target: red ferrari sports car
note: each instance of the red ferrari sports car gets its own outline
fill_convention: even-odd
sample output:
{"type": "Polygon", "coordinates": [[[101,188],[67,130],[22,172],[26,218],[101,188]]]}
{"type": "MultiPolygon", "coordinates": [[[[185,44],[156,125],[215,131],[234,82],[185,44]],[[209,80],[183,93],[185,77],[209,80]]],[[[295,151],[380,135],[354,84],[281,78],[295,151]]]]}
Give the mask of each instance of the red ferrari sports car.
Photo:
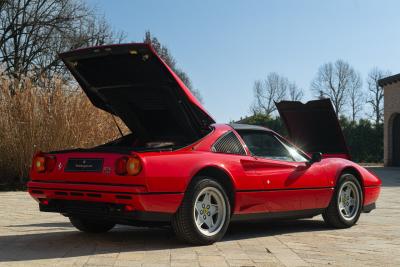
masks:
{"type": "Polygon", "coordinates": [[[95,106],[121,118],[132,133],[111,142],[93,148],[37,153],[34,157],[28,187],[30,195],[39,202],[40,211],[56,212],[68,217],[73,225],[81,231],[95,233],[109,231],[116,224],[136,225],[171,224],[177,236],[187,242],[195,244],[209,244],[219,240],[223,237],[231,221],[267,218],[300,218],[311,217],[321,214],[328,225],[339,228],[354,226],[362,212],[368,212],[375,208],[375,203],[379,195],[381,182],[377,176],[351,161],[339,124],[329,100],[311,101],[305,104],[285,101],[276,104],[281,116],[287,127],[291,142],[271,130],[263,127],[238,124],[217,124],[178,77],[160,58],[152,47],[146,44],[126,44],[82,49],[61,54],[62,59],[91,101],[95,106]]]}

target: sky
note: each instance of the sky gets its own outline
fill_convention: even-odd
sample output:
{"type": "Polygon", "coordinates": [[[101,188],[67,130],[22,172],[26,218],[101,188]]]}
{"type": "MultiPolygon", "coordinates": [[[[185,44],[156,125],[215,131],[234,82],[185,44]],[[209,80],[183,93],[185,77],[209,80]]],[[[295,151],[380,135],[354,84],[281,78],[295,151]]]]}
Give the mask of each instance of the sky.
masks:
{"type": "Polygon", "coordinates": [[[293,81],[306,92],[305,101],[314,98],[309,88],[320,66],[325,63],[343,59],[362,75],[364,90],[367,86],[366,78],[369,71],[375,66],[395,74],[400,72],[400,1],[345,0],[341,1],[297,1],[281,0],[271,1],[241,0],[198,1],[184,0],[180,1],[126,0],[86,0],[100,14],[104,15],[115,31],[125,31],[127,43],[142,41],[146,30],[150,30],[162,43],[168,47],[178,64],[190,77],[194,86],[202,95],[205,107],[218,123],[229,122],[251,114],[249,106],[254,102],[253,85],[255,80],[264,79],[271,72],[276,72],[293,81]]]}

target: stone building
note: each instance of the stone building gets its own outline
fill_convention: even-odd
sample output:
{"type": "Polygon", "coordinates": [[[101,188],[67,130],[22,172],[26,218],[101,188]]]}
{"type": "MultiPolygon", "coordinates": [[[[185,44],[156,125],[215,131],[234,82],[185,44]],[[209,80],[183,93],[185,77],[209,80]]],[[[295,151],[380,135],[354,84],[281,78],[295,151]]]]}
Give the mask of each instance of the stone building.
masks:
{"type": "Polygon", "coordinates": [[[383,87],[384,93],[384,162],[385,166],[400,166],[400,74],[392,76],[379,80],[379,85],[383,87]]]}

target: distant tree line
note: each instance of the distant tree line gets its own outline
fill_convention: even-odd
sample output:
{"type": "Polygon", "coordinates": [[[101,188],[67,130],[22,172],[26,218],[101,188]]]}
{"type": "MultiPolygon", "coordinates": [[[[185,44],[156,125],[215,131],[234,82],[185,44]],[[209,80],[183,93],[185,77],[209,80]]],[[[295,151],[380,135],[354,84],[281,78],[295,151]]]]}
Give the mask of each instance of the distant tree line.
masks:
{"type": "MultiPolygon", "coordinates": [[[[341,115],[339,121],[353,161],[369,163],[371,162],[375,163],[383,161],[383,124],[379,124],[378,128],[376,128],[371,120],[365,119],[361,119],[357,122],[353,122],[341,115]]],[[[259,125],[266,127],[288,138],[287,130],[279,116],[269,116],[259,113],[254,115],[242,118],[237,122],[241,123],[259,125]]]]}
{"type": "MultiPolygon", "coordinates": [[[[338,60],[335,62],[326,63],[320,66],[314,78],[310,84],[310,91],[315,99],[322,99],[329,98],[332,102],[335,111],[337,115],[351,153],[353,160],[365,162],[381,162],[383,159],[383,100],[384,92],[382,87],[378,83],[379,80],[390,75],[389,71],[382,70],[376,67],[370,70],[365,80],[365,84],[363,87],[363,80],[360,73],[353,68],[350,64],[342,60],[338,60]],[[369,105],[369,112],[365,111],[369,105]]],[[[253,124],[264,125],[286,136],[286,130],[279,117],[276,116],[276,108],[274,102],[285,100],[299,101],[303,100],[305,91],[287,78],[272,71],[263,79],[255,81],[253,86],[254,98],[254,103],[249,107],[253,115],[240,120],[240,122],[253,124]]]]}
{"type": "MultiPolygon", "coordinates": [[[[327,98],[331,99],[335,111],[338,116],[346,116],[352,121],[362,118],[372,119],[376,126],[383,121],[383,88],[378,84],[378,80],[391,75],[390,71],[385,71],[375,67],[368,74],[366,78],[366,86],[363,86],[363,81],[360,73],[343,60],[339,60],[323,64],[318,70],[315,78],[311,81],[310,90],[314,98],[322,99],[327,98]],[[368,104],[372,112],[362,114],[368,104]]],[[[304,89],[298,87],[295,82],[291,81],[287,78],[274,72],[268,73],[265,79],[256,80],[253,85],[254,101],[250,108],[252,114],[261,114],[273,116],[276,109],[273,101],[278,102],[284,100],[301,101],[304,97],[304,89]]]]}

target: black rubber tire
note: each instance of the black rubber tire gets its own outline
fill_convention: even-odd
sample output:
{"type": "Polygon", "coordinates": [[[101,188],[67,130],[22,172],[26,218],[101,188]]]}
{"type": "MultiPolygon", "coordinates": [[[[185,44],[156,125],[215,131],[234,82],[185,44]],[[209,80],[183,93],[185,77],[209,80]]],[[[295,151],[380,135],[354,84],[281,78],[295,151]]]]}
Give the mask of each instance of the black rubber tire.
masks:
{"type": "Polygon", "coordinates": [[[112,229],[115,225],[115,223],[106,221],[96,220],[87,218],[72,216],[74,217],[69,217],[69,219],[72,225],[79,230],[83,232],[92,233],[102,233],[107,232],[112,229]]]}
{"type": "Polygon", "coordinates": [[[194,178],[195,179],[188,188],[186,192],[181,205],[178,210],[174,215],[172,221],[172,227],[177,237],[183,242],[195,245],[209,245],[222,239],[226,232],[229,225],[231,214],[231,210],[230,203],[224,188],[219,183],[213,179],[208,177],[203,176],[194,178]],[[202,189],[207,187],[213,187],[217,189],[221,192],[226,204],[226,212],[225,221],[220,231],[216,234],[212,236],[207,236],[201,233],[197,228],[193,215],[193,210],[195,203],[196,197],[202,189]]]}
{"type": "Polygon", "coordinates": [[[326,224],[335,228],[348,228],[356,224],[360,216],[362,208],[363,198],[363,192],[360,183],[354,175],[350,173],[343,173],[340,178],[338,182],[333,196],[329,205],[325,210],[322,215],[323,218],[326,224]],[[357,213],[355,217],[351,220],[345,220],[342,216],[339,209],[338,204],[339,190],[342,184],[349,181],[355,184],[358,190],[359,198],[359,205],[357,213]]]}

